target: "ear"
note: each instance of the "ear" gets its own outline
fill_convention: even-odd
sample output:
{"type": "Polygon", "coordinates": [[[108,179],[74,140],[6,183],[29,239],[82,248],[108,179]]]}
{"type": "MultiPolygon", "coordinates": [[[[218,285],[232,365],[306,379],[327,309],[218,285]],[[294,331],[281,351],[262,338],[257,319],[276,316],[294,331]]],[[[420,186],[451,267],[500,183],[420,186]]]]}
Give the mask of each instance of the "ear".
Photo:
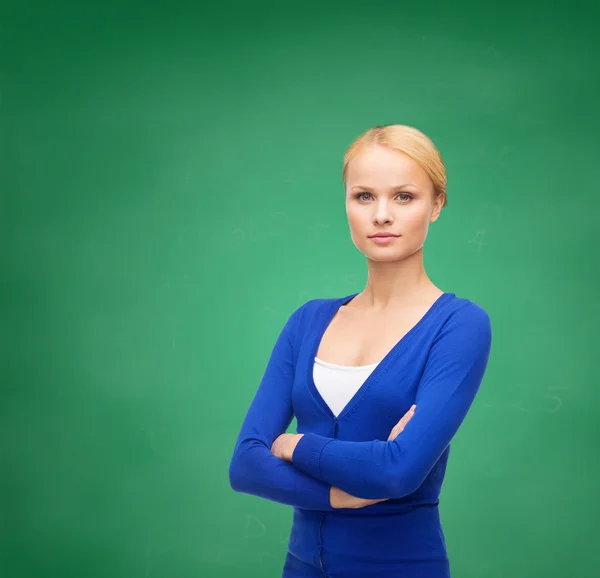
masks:
{"type": "Polygon", "coordinates": [[[431,216],[430,222],[435,222],[439,216],[445,200],[445,192],[436,197],[434,201],[434,205],[431,216]]]}

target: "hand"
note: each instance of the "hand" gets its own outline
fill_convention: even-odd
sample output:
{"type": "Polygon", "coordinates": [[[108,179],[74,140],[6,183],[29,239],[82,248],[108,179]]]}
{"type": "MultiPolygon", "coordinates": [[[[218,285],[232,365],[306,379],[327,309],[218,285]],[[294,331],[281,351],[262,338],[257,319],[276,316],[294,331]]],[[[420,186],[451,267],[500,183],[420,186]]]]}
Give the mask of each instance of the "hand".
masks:
{"type": "Polygon", "coordinates": [[[331,487],[330,492],[330,504],[335,509],[359,509],[379,502],[386,501],[388,498],[376,499],[368,499],[358,498],[347,493],[340,489],[335,487],[331,487]]]}
{"type": "Polygon", "coordinates": [[[413,416],[416,408],[416,405],[413,404],[411,407],[394,427],[391,432],[388,438],[388,442],[394,440],[404,429],[407,424],[413,416]]]}
{"type": "Polygon", "coordinates": [[[271,447],[271,453],[276,456],[276,457],[285,461],[291,462],[295,448],[303,434],[291,434],[285,433],[278,436],[273,443],[271,447]]]}

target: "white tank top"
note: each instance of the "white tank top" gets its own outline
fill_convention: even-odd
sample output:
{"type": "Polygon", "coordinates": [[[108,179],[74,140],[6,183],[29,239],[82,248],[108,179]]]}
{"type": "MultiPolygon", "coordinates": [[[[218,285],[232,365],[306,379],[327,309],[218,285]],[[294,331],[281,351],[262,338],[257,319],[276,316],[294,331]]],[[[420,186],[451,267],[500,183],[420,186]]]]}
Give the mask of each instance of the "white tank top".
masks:
{"type": "Polygon", "coordinates": [[[315,357],[315,361],[313,369],[313,380],[321,396],[328,405],[336,417],[343,409],[360,388],[363,383],[379,363],[361,366],[351,366],[339,365],[323,361],[315,357]]]}

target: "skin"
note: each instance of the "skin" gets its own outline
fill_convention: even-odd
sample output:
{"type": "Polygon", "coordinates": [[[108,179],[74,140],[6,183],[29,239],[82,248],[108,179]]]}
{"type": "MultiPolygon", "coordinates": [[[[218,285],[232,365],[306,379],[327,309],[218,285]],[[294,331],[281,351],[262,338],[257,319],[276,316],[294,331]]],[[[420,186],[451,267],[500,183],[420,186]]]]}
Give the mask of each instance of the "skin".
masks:
{"type": "MultiPolygon", "coordinates": [[[[345,188],[345,203],[351,238],[357,249],[364,254],[367,262],[368,276],[366,287],[339,313],[352,316],[350,320],[360,326],[386,328],[394,325],[390,320],[406,323],[406,319],[417,320],[443,292],[430,281],[424,269],[423,248],[430,225],[438,219],[443,205],[443,195],[436,196],[433,184],[426,172],[418,163],[405,154],[377,145],[371,145],[361,150],[348,164],[345,188]],[[389,243],[379,244],[374,241],[372,235],[383,232],[399,235],[389,243]]],[[[294,450],[303,434],[280,434],[273,444],[270,451],[280,459],[291,462],[294,450]]],[[[361,508],[384,500],[366,500],[352,496],[336,488],[332,488],[330,494],[331,505],[335,508],[361,508]]],[[[401,419],[390,433],[389,442],[399,435],[415,412],[414,405],[401,419]]],[[[372,362],[363,359],[355,365],[372,362]]]]}
{"type": "Polygon", "coordinates": [[[369,274],[375,276],[370,285],[371,305],[386,306],[392,301],[404,299],[406,295],[431,283],[426,276],[423,265],[423,248],[430,224],[438,219],[442,206],[442,197],[435,198],[433,185],[426,172],[412,159],[406,155],[380,146],[372,146],[359,153],[349,164],[346,183],[346,210],[352,240],[357,248],[367,258],[369,274]],[[368,237],[379,232],[389,232],[402,235],[390,245],[379,246],[368,237]]]}

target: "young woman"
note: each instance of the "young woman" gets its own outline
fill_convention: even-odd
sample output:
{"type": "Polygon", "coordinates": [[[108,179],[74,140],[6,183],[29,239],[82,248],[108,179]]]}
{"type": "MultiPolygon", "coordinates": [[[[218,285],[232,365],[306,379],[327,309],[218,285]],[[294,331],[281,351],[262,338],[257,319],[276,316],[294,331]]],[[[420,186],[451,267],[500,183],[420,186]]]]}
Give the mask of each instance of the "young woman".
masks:
{"type": "Polygon", "coordinates": [[[423,264],[423,247],[430,223],[436,222],[446,202],[446,174],[442,158],[433,143],[418,130],[401,124],[373,127],[357,139],[345,153],[343,173],[346,209],[353,243],[366,257],[368,276],[365,290],[345,297],[313,299],[299,307],[290,316],[276,342],[260,384],[243,423],[230,464],[231,488],[295,507],[293,524],[282,576],[288,578],[449,578],[450,569],[438,507],[451,441],[468,412],[483,378],[491,348],[491,328],[488,314],[474,302],[437,288],[428,278],[423,264]],[[295,414],[299,433],[285,434],[295,414]]]}

